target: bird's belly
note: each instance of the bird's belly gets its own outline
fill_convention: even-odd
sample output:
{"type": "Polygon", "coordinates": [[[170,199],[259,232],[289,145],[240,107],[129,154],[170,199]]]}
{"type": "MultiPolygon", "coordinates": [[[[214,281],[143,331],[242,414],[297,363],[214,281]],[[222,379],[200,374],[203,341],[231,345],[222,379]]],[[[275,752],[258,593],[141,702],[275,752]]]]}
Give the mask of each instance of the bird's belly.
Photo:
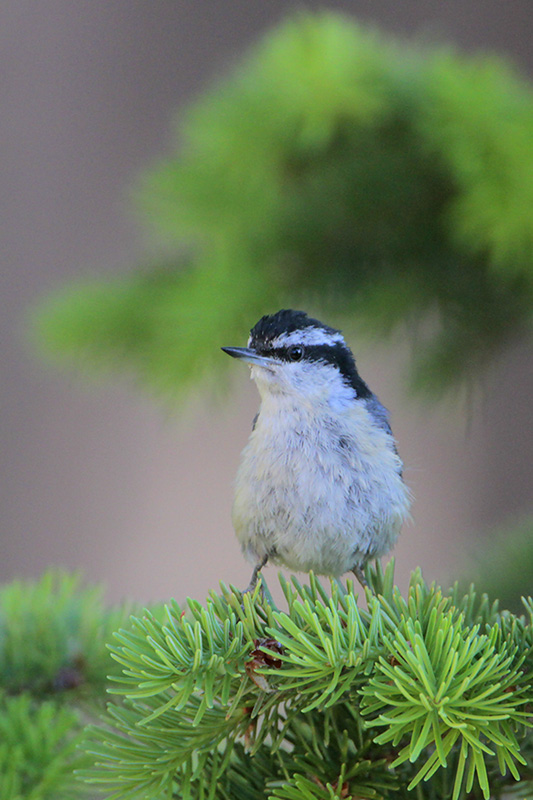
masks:
{"type": "Polygon", "coordinates": [[[245,449],[237,476],[233,519],[236,533],[246,556],[255,564],[267,555],[271,561],[298,571],[314,570],[318,574],[339,575],[375,556],[379,557],[388,551],[396,539],[408,508],[408,494],[400,477],[397,456],[387,447],[367,458],[364,453],[352,447],[344,453],[329,440],[325,442],[294,437],[283,447],[257,446],[252,438],[245,449]]]}

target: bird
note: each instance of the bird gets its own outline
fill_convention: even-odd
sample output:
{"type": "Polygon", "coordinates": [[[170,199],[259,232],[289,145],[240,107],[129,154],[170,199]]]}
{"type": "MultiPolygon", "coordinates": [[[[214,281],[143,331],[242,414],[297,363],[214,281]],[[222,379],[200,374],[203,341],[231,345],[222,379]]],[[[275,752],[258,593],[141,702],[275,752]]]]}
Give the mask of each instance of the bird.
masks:
{"type": "Polygon", "coordinates": [[[296,572],[308,572],[337,578],[351,571],[364,588],[367,584],[364,571],[367,561],[380,558],[391,550],[410,511],[411,493],[404,481],[402,464],[390,425],[388,411],[359,375],[353,355],[341,332],[297,310],[284,309],[263,317],[252,327],[246,347],[221,347],[224,352],[248,365],[260,396],[260,406],[237,470],[232,517],[235,532],[245,558],[254,566],[247,592],[255,590],[262,568],[269,562],[296,572]]]}

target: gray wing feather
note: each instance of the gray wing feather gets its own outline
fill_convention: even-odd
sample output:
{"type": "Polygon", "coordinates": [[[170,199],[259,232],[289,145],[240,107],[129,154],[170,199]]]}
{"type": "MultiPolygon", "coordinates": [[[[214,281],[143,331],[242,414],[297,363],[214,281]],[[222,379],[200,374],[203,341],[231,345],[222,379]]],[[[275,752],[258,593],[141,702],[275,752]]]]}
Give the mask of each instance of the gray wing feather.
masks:
{"type": "Polygon", "coordinates": [[[385,407],[380,402],[376,395],[372,395],[365,400],[366,407],[373,418],[378,425],[392,435],[392,432],[389,420],[389,413],[385,407]]]}

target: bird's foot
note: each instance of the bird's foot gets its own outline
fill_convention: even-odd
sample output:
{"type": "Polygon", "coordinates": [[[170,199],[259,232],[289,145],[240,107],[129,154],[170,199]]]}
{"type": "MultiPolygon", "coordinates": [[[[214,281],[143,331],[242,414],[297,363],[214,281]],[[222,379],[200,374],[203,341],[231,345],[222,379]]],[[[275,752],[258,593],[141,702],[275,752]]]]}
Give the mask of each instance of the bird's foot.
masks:
{"type": "Polygon", "coordinates": [[[368,583],[365,576],[363,567],[360,565],[356,565],[351,570],[363,588],[365,589],[369,588],[368,583]]]}
{"type": "MultiPolygon", "coordinates": [[[[253,593],[255,590],[260,577],[260,573],[262,569],[266,564],[268,560],[268,555],[265,555],[261,561],[255,566],[248,587],[241,593],[244,594],[253,593]]],[[[263,588],[261,585],[260,592],[263,598],[263,588]]]]}

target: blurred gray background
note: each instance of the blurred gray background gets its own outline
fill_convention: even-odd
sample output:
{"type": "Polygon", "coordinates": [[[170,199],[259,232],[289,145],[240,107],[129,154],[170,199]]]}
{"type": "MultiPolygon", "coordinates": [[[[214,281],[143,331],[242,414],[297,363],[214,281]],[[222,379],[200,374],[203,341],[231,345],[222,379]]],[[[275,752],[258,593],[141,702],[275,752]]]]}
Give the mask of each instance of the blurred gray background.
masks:
{"type": "MultiPolygon", "coordinates": [[[[191,595],[201,598],[221,580],[245,586],[250,576],[233,536],[230,518],[233,478],[258,400],[243,370],[226,404],[206,405],[176,417],[122,379],[88,384],[39,362],[25,339],[26,313],[40,297],[71,279],[118,273],[136,260],[146,242],[128,200],[128,188],[142,168],[171,149],[178,111],[232,64],[264,32],[291,10],[319,8],[340,9],[397,34],[420,34],[424,39],[454,42],[465,50],[490,49],[510,57],[528,77],[533,74],[533,9],[530,0],[460,0],[317,2],[269,0],[4,0],[0,6],[0,66],[2,101],[0,128],[1,311],[0,316],[1,465],[0,580],[37,576],[51,563],[82,571],[89,579],[104,582],[109,599],[129,597],[144,601],[191,595]]],[[[351,341],[363,376],[390,409],[409,483],[416,495],[412,524],[405,529],[396,550],[399,583],[404,587],[410,570],[420,563],[427,578],[449,579],[482,541],[483,531],[506,518],[533,511],[531,407],[533,394],[532,348],[524,343],[505,354],[469,403],[449,401],[430,411],[400,390],[406,346],[386,344],[376,352],[351,341]]],[[[213,341],[213,347],[244,344],[247,330],[239,342],[213,341]]]]}

